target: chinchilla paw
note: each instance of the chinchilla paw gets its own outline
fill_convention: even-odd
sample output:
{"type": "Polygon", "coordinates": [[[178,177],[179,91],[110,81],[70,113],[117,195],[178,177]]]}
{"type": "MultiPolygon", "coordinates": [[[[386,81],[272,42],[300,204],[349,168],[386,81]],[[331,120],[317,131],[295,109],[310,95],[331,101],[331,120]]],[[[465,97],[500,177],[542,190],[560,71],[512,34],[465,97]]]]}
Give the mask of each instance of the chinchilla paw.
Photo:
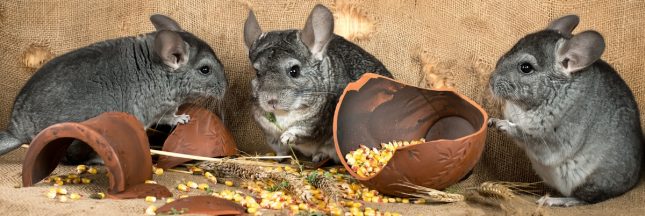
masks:
{"type": "Polygon", "coordinates": [[[190,116],[186,114],[182,114],[180,115],[174,115],[174,119],[173,121],[174,125],[179,124],[185,124],[189,122],[190,120],[190,116]]]}
{"type": "Polygon", "coordinates": [[[494,127],[503,132],[509,132],[515,125],[515,124],[507,120],[503,120],[495,118],[490,118],[488,122],[488,126],[490,127],[494,127]]]}
{"type": "Polygon", "coordinates": [[[280,136],[281,142],[284,145],[293,145],[297,138],[297,136],[293,133],[289,131],[286,131],[280,136]]]}

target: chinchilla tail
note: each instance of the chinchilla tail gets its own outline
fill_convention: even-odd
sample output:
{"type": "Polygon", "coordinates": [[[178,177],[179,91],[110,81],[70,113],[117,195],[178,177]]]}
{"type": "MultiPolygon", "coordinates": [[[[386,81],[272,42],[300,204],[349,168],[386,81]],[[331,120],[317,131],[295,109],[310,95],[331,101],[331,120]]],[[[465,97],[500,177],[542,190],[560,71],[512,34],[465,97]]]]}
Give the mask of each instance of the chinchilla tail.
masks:
{"type": "Polygon", "coordinates": [[[6,131],[0,131],[0,155],[3,155],[20,147],[22,143],[23,142],[10,133],[6,131]]]}

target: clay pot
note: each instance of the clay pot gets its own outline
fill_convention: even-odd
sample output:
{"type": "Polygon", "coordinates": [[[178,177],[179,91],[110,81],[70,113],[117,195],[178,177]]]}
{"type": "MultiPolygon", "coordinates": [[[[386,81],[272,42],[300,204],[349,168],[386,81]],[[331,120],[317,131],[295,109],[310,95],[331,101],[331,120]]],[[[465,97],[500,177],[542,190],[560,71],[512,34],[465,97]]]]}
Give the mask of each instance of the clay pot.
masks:
{"type": "MultiPolygon", "coordinates": [[[[90,146],[103,160],[107,169],[110,173],[108,193],[113,194],[121,193],[134,186],[140,185],[152,177],[152,164],[148,142],[143,125],[134,117],[125,113],[109,112],[82,122],[68,122],[55,124],[41,131],[31,143],[24,160],[22,174],[23,186],[31,186],[46,177],[54,170],[66,153],[67,149],[73,140],[79,140],[90,146]]],[[[137,193],[153,191],[155,195],[164,196],[172,194],[165,188],[161,189],[157,188],[153,190],[138,186],[133,191],[137,193]]],[[[125,197],[140,197],[146,195],[140,194],[138,195],[128,195],[125,197]]]]}
{"type": "MultiPolygon", "coordinates": [[[[187,124],[178,124],[164,142],[162,150],[172,152],[209,157],[219,157],[235,155],[237,152],[236,143],[231,133],[217,115],[206,109],[196,105],[190,104],[185,104],[180,107],[177,113],[182,114],[184,113],[190,115],[191,119],[187,124]]],[[[164,156],[160,156],[157,162],[157,167],[167,169],[184,163],[191,160],[187,159],[164,156]]]]}
{"type": "Polygon", "coordinates": [[[158,209],[157,212],[162,213],[171,213],[171,210],[174,209],[178,211],[184,211],[183,214],[194,214],[217,215],[241,215],[245,213],[245,208],[231,201],[225,199],[219,198],[212,196],[192,196],[190,197],[182,198],[174,201],[170,203],[166,204],[158,209]]]}
{"type": "Polygon", "coordinates": [[[337,153],[342,163],[351,175],[370,188],[385,194],[396,196],[405,196],[414,190],[398,184],[412,184],[441,190],[455,183],[464,177],[477,163],[484,148],[488,115],[482,108],[470,99],[452,90],[431,90],[414,87],[376,74],[365,74],[358,80],[347,86],[337,105],[333,123],[333,134],[337,153]],[[345,155],[362,145],[379,148],[381,143],[417,140],[424,137],[427,142],[399,148],[385,167],[379,172],[368,178],[362,177],[353,172],[345,159],[345,155]]]}

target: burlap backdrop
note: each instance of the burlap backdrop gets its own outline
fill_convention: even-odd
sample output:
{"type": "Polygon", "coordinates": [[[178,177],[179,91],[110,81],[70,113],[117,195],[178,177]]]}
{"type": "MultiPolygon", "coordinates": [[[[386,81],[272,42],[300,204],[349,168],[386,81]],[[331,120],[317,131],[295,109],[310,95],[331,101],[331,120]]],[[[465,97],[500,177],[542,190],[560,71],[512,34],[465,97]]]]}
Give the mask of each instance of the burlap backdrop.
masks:
{"type": "MultiPolygon", "coordinates": [[[[486,99],[484,83],[497,59],[525,34],[544,28],[548,22],[562,15],[576,13],[582,18],[576,32],[593,28],[604,35],[607,45],[603,58],[617,69],[636,95],[641,110],[645,110],[644,60],[645,52],[645,1],[568,1],[564,0],[534,1],[418,1],[404,0],[378,1],[358,0],[349,3],[366,12],[375,22],[374,32],[368,38],[357,43],[380,59],[393,73],[396,78],[409,84],[422,85],[424,76],[417,58],[419,53],[448,68],[451,81],[459,91],[483,104],[491,116],[499,116],[499,111],[486,99]]],[[[269,151],[259,130],[249,115],[249,84],[254,74],[248,62],[242,38],[242,29],[248,6],[253,8],[264,31],[271,30],[302,27],[309,12],[317,2],[332,6],[333,1],[211,1],[129,1],[125,0],[95,1],[72,0],[64,1],[1,1],[0,6],[0,87],[0,128],[6,127],[14,97],[34,71],[23,65],[23,53],[31,46],[45,47],[57,55],[105,39],[139,34],[154,30],[148,19],[151,14],[160,13],[173,17],[186,29],[210,43],[224,64],[231,88],[224,104],[224,120],[236,137],[240,150],[247,152],[264,152],[269,151]]],[[[488,135],[487,146],[481,161],[470,179],[474,182],[493,179],[512,181],[538,181],[523,153],[508,139],[491,130],[488,135]]],[[[640,194],[630,196],[629,202],[643,203],[644,189],[638,189],[640,194]]],[[[641,122],[645,120],[641,111],[641,122]]]]}

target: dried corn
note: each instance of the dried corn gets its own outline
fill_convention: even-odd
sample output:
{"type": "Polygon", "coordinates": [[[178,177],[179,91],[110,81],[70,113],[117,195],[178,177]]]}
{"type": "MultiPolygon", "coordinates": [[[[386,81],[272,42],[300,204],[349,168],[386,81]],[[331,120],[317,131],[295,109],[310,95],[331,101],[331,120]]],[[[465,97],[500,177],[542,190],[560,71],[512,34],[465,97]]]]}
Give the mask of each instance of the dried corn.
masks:
{"type": "Polygon", "coordinates": [[[156,215],[157,207],[152,205],[148,207],[147,207],[145,211],[145,214],[148,215],[156,215]]]}
{"type": "Polygon", "coordinates": [[[209,189],[209,185],[204,183],[200,184],[197,186],[198,189],[203,190],[204,190],[204,191],[209,189]]]}
{"type": "Polygon", "coordinates": [[[156,202],[156,197],[152,196],[146,196],[145,199],[146,203],[147,202],[153,203],[156,202]]]}
{"type": "Polygon", "coordinates": [[[162,168],[157,168],[153,167],[153,173],[158,176],[163,175],[164,171],[162,168]]]}
{"type": "Polygon", "coordinates": [[[86,178],[81,178],[81,182],[84,184],[90,184],[92,181],[92,179],[86,178]]]}
{"type": "Polygon", "coordinates": [[[87,171],[87,166],[85,165],[78,165],[76,168],[77,173],[80,174],[81,174],[87,171]]]}
{"type": "Polygon", "coordinates": [[[104,199],[106,197],[105,193],[101,192],[98,193],[90,195],[90,198],[95,199],[104,199]]]}
{"type": "Polygon", "coordinates": [[[165,202],[167,203],[171,203],[172,202],[176,200],[173,198],[166,198],[165,202]]]}
{"type": "Polygon", "coordinates": [[[98,172],[99,171],[95,168],[94,167],[90,167],[87,171],[89,174],[97,174],[98,172]]]}
{"type": "Polygon", "coordinates": [[[233,186],[233,182],[231,181],[225,181],[225,185],[231,187],[233,186]]]}
{"type": "Polygon", "coordinates": [[[62,202],[67,202],[68,200],[67,196],[63,195],[62,196],[58,196],[59,201],[62,202]]]}
{"type": "Polygon", "coordinates": [[[184,192],[189,191],[189,187],[185,184],[181,183],[183,184],[179,184],[177,187],[177,188],[179,191],[183,191],[184,192]]]}
{"type": "Polygon", "coordinates": [[[152,180],[146,180],[145,183],[148,184],[157,184],[157,182],[152,180]]]}
{"type": "Polygon", "coordinates": [[[74,200],[78,200],[82,197],[77,193],[71,193],[70,196],[71,199],[74,200]]]}
{"type": "Polygon", "coordinates": [[[198,188],[198,184],[192,181],[188,181],[187,183],[186,181],[186,186],[190,187],[190,188],[194,189],[198,188]]]}

